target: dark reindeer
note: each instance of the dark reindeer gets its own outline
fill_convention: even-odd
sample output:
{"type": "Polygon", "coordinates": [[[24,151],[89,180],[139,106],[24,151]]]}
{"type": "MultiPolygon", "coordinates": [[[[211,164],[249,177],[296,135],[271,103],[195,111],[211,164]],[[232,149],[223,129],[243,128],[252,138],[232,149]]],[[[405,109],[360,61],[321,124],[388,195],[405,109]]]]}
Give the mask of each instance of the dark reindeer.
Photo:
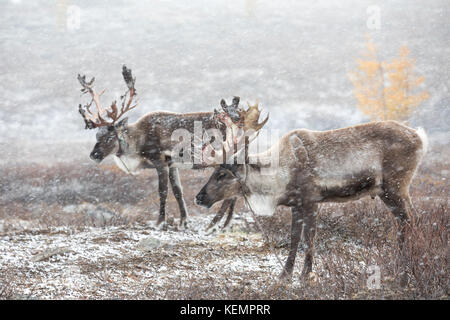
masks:
{"type": "Polygon", "coordinates": [[[218,201],[232,197],[245,196],[251,208],[257,212],[271,214],[279,204],[292,208],[291,244],[290,251],[281,276],[283,278],[291,278],[299,242],[302,235],[306,246],[302,276],[308,275],[312,270],[318,204],[325,202],[345,202],[369,195],[374,199],[377,195],[387,206],[399,223],[399,244],[402,249],[405,235],[405,229],[412,219],[409,191],[410,184],[422,157],[426,151],[427,141],[425,132],[421,129],[415,130],[394,121],[382,121],[322,132],[302,129],[289,132],[280,139],[278,143],[264,153],[250,156],[242,164],[217,164],[214,172],[196,197],[196,204],[209,207],[218,201]],[[269,168],[259,160],[268,158],[278,154],[278,167],[269,168]]]}
{"type": "MultiPolygon", "coordinates": [[[[90,155],[91,159],[99,163],[109,155],[113,155],[116,163],[126,173],[136,174],[142,169],[153,168],[157,170],[159,182],[160,209],[157,225],[165,221],[165,210],[169,180],[180,211],[180,226],[187,227],[187,212],[177,166],[172,160],[170,154],[175,142],[171,140],[172,132],[177,129],[185,129],[192,133],[194,129],[194,122],[200,121],[204,130],[217,128],[224,133],[226,129],[220,119],[226,116],[234,121],[242,121],[246,123],[255,116],[254,110],[243,111],[239,107],[239,97],[235,97],[229,107],[222,98],[221,105],[223,112],[197,112],[193,113],[151,112],[145,115],[132,124],[128,124],[128,118],[119,119],[126,113],[137,106],[131,103],[136,95],[135,80],[132,76],[131,70],[123,66],[122,74],[128,89],[121,97],[120,108],[115,100],[107,110],[100,104],[100,97],[104,91],[99,94],[94,91],[94,77],[88,83],[85,76],[78,75],[78,79],[82,87],[82,92],[91,94],[92,100],[84,106],[79,105],[79,110],[85,122],[86,129],[99,129],[96,136],[97,141],[90,155]],[[90,110],[93,102],[97,108],[96,112],[90,110]]],[[[226,211],[233,211],[235,199],[231,198],[224,201],[218,215],[222,215],[226,211]]]]}

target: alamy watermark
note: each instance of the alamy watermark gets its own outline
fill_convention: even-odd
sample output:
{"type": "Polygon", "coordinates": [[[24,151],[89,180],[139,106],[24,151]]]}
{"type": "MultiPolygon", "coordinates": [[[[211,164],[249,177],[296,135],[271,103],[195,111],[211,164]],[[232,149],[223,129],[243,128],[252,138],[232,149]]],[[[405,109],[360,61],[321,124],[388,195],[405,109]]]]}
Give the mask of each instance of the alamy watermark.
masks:
{"type": "Polygon", "coordinates": [[[79,6],[69,4],[67,0],[58,0],[56,4],[57,6],[57,23],[60,28],[72,32],[81,29],[81,10],[79,6]]]}
{"type": "Polygon", "coordinates": [[[184,166],[201,165],[208,166],[224,164],[243,164],[247,162],[250,164],[254,164],[258,163],[261,167],[261,174],[267,175],[271,175],[278,166],[279,160],[279,150],[278,146],[279,134],[279,130],[261,130],[256,140],[257,133],[253,130],[246,130],[240,129],[236,131],[227,130],[224,137],[221,130],[217,129],[210,129],[204,130],[201,121],[194,121],[194,132],[184,129],[178,129],[173,131],[171,137],[173,147],[170,155],[172,162],[180,166],[184,166]],[[254,155],[247,158],[245,152],[245,142],[247,140],[243,137],[247,137],[249,142],[248,149],[248,155],[254,155]],[[227,150],[227,157],[223,156],[224,145],[232,149],[227,150]],[[236,137],[242,137],[234,143],[229,143],[236,137]],[[270,146],[270,152],[262,152],[267,150],[270,146]],[[224,140],[228,142],[224,144],[224,140]]]}
{"type": "Polygon", "coordinates": [[[370,275],[367,280],[366,282],[367,288],[371,290],[376,289],[380,289],[381,287],[381,270],[379,266],[375,265],[369,265],[367,269],[367,273],[370,275]]]}
{"type": "Polygon", "coordinates": [[[367,26],[369,30],[380,30],[381,26],[381,10],[379,6],[375,5],[370,5],[372,6],[367,7],[366,12],[368,17],[366,23],[367,26]]]}

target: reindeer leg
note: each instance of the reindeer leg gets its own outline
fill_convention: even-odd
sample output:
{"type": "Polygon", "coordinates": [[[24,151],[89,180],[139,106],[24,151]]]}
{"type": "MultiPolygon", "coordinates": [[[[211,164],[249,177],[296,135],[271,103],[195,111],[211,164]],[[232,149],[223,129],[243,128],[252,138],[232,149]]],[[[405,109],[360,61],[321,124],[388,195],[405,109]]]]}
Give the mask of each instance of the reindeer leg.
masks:
{"type": "Polygon", "coordinates": [[[232,198],[230,202],[229,208],[228,210],[228,214],[225,222],[222,228],[223,229],[225,229],[227,227],[231,220],[233,215],[234,209],[237,199],[238,198],[232,198]]]}
{"type": "Polygon", "coordinates": [[[302,220],[302,215],[303,217],[302,211],[300,207],[292,207],[291,211],[292,211],[291,235],[291,245],[288,257],[282,272],[280,278],[284,280],[290,279],[292,275],[294,265],[298,247],[299,242],[301,237],[303,221],[302,220]]]}
{"type": "Polygon", "coordinates": [[[158,163],[160,164],[155,164],[155,166],[157,170],[159,181],[159,186],[160,206],[160,210],[158,219],[156,225],[159,225],[163,222],[165,222],[165,209],[168,191],[168,167],[164,164],[162,164],[158,163]]]}
{"type": "Polygon", "coordinates": [[[318,205],[314,204],[308,207],[308,210],[304,212],[303,219],[303,233],[305,245],[305,257],[304,264],[302,272],[302,276],[305,277],[309,275],[312,270],[313,259],[314,253],[314,244],[316,232],[317,207],[318,205]]]}
{"type": "MultiPolygon", "coordinates": [[[[233,199],[227,199],[223,200],[222,205],[219,210],[214,217],[211,222],[206,229],[207,231],[216,225],[223,217],[224,216],[227,209],[231,210],[231,214],[233,214],[234,205],[236,202],[235,198],[231,198],[233,199]]],[[[228,216],[224,226],[221,228],[223,229],[226,227],[228,219],[229,216],[228,216]]],[[[228,215],[230,214],[229,212],[228,215]]]]}
{"type": "Polygon", "coordinates": [[[229,206],[230,201],[231,200],[227,199],[223,201],[221,206],[219,210],[214,217],[206,229],[206,231],[207,231],[216,225],[223,217],[225,213],[229,206]]]}
{"type": "MultiPolygon", "coordinates": [[[[392,187],[388,192],[389,188],[384,188],[385,192],[383,196],[380,197],[395,217],[399,224],[399,228],[398,243],[401,254],[403,250],[406,230],[412,219],[411,210],[411,201],[408,192],[401,192],[392,187]]],[[[400,282],[401,286],[405,287],[408,282],[408,275],[406,270],[401,270],[400,275],[400,282]]],[[[404,269],[404,266],[401,267],[404,269]]]]}
{"type": "Polygon", "coordinates": [[[403,247],[405,237],[405,233],[407,225],[411,222],[411,211],[410,213],[411,202],[408,194],[400,195],[390,192],[386,192],[381,198],[386,205],[398,221],[400,229],[398,239],[398,243],[401,251],[403,247]]]}
{"type": "Polygon", "coordinates": [[[180,212],[180,227],[186,228],[187,226],[187,211],[185,202],[183,196],[183,192],[179,176],[178,168],[173,168],[172,166],[169,170],[169,177],[172,188],[172,190],[176,199],[177,200],[180,212]]]}

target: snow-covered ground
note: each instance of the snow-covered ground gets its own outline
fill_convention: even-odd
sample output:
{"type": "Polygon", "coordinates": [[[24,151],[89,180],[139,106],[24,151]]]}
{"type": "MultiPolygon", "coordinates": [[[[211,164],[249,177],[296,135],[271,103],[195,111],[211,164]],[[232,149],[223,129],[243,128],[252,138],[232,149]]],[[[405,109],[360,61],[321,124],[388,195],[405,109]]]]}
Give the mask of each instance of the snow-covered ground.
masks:
{"type": "MultiPolygon", "coordinates": [[[[219,277],[224,279],[230,287],[241,283],[243,274],[251,273],[249,284],[273,275],[275,278],[281,269],[275,253],[283,252],[281,258],[284,262],[285,250],[270,249],[266,246],[260,234],[235,231],[209,233],[203,232],[210,221],[211,216],[196,216],[191,218],[190,230],[178,231],[171,228],[165,232],[148,225],[136,225],[128,227],[81,228],[59,227],[44,231],[27,230],[0,237],[0,271],[3,283],[8,277],[14,287],[14,297],[21,298],[60,299],[74,298],[78,299],[97,298],[164,298],[168,289],[183,282],[187,285],[191,278],[202,278],[219,277]]],[[[239,219],[235,220],[234,229],[244,222],[239,219]]],[[[300,253],[298,262],[300,266],[302,258],[300,253]]]]}

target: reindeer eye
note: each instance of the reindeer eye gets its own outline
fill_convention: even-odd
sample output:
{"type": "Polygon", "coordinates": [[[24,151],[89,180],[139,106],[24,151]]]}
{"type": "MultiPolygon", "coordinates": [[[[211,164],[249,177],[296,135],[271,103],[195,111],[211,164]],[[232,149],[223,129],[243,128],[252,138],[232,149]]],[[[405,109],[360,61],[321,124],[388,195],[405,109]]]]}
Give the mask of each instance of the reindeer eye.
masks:
{"type": "Polygon", "coordinates": [[[225,178],[226,174],[224,173],[220,173],[217,178],[217,180],[223,180],[221,179],[225,178]]]}

